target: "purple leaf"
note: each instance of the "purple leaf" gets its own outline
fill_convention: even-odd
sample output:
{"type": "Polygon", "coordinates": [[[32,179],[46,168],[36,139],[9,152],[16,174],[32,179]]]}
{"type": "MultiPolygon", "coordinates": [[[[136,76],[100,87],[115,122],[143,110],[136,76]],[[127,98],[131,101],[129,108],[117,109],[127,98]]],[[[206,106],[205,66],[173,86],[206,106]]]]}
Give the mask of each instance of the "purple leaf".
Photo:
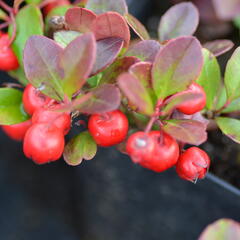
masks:
{"type": "Polygon", "coordinates": [[[109,84],[104,84],[90,92],[91,96],[88,101],[84,101],[83,103],[79,104],[78,103],[78,99],[71,104],[73,104],[73,108],[76,109],[81,112],[89,114],[99,113],[103,113],[115,110],[119,107],[121,99],[121,95],[119,89],[113,85],[109,84]]]}
{"type": "Polygon", "coordinates": [[[227,52],[233,48],[234,44],[231,40],[227,40],[224,39],[220,40],[216,40],[209,42],[208,42],[203,45],[203,47],[208,49],[211,52],[217,57],[227,52]]]}
{"type": "Polygon", "coordinates": [[[84,131],[79,134],[69,141],[65,147],[63,155],[64,159],[66,163],[72,166],[76,166],[80,164],[83,160],[91,160],[96,155],[97,149],[97,145],[88,131],[84,131]]]}
{"type": "Polygon", "coordinates": [[[138,43],[131,45],[125,54],[125,56],[134,56],[138,58],[142,61],[146,61],[153,62],[155,58],[161,47],[160,43],[154,40],[146,40],[142,41],[139,41],[138,43]]]}
{"type": "Polygon", "coordinates": [[[84,33],[91,31],[93,25],[96,20],[97,16],[95,13],[87,9],[78,7],[73,7],[75,8],[71,8],[66,12],[65,16],[65,20],[70,30],[78,31],[84,33]]]}
{"type": "Polygon", "coordinates": [[[195,32],[199,22],[199,14],[197,9],[192,3],[188,2],[184,2],[176,5],[170,8],[161,18],[158,30],[159,36],[160,41],[163,41],[175,38],[180,36],[191,35],[195,32]]]}
{"type": "Polygon", "coordinates": [[[187,37],[180,37],[176,39],[170,41],[162,48],[160,50],[155,59],[152,70],[153,87],[155,92],[158,97],[164,98],[177,92],[185,90],[193,81],[197,79],[201,72],[203,64],[203,60],[202,49],[200,44],[198,40],[194,37],[189,36],[187,37]]]}
{"type": "Polygon", "coordinates": [[[230,219],[220,219],[209,225],[205,229],[200,236],[198,240],[221,240],[219,239],[226,240],[235,240],[240,239],[240,224],[237,222],[230,219]]]}
{"type": "Polygon", "coordinates": [[[124,15],[128,13],[128,10],[127,5],[125,0],[88,0],[86,7],[86,8],[91,10],[97,14],[100,14],[111,11],[116,12],[117,12],[122,15],[124,15]]]}
{"type": "Polygon", "coordinates": [[[97,41],[97,48],[96,61],[93,67],[92,71],[92,75],[94,75],[103,70],[111,64],[113,63],[113,62],[117,57],[123,46],[123,40],[120,38],[110,37],[112,38],[108,38],[97,41]]]}
{"type": "Polygon", "coordinates": [[[64,99],[64,93],[61,84],[61,78],[62,72],[58,65],[58,58],[64,50],[51,39],[41,36],[31,36],[27,42],[24,51],[24,67],[26,76],[29,81],[33,86],[37,88],[41,88],[41,91],[46,95],[56,100],[60,101],[64,99]]]}
{"type": "Polygon", "coordinates": [[[154,108],[152,100],[147,90],[140,81],[136,77],[129,73],[124,73],[119,76],[117,81],[120,88],[124,94],[128,99],[132,105],[136,106],[139,111],[147,115],[152,115],[154,112],[154,108]]]}
{"type": "Polygon", "coordinates": [[[151,39],[150,38],[150,37],[144,25],[136,18],[132,15],[128,13],[124,16],[126,20],[134,32],[143,40],[151,39]]]}
{"type": "Polygon", "coordinates": [[[60,65],[64,71],[63,85],[64,91],[70,98],[72,94],[79,90],[83,85],[91,72],[91,70],[95,61],[96,55],[96,43],[94,37],[92,33],[87,33],[78,37],[69,44],[64,50],[60,58],[60,65]]]}
{"type": "Polygon", "coordinates": [[[120,38],[124,40],[124,47],[127,48],[129,44],[130,38],[130,33],[129,28],[124,18],[119,14],[115,12],[108,12],[97,16],[97,18],[93,27],[93,31],[95,34],[97,40],[103,39],[111,37],[115,37],[120,38]]]}
{"type": "Polygon", "coordinates": [[[168,120],[163,127],[163,130],[177,140],[186,143],[195,145],[199,145],[203,143],[207,140],[207,136],[206,127],[203,123],[193,120],[168,120]]]}
{"type": "Polygon", "coordinates": [[[128,70],[131,66],[140,61],[135,57],[125,57],[118,59],[110,66],[104,72],[100,82],[101,84],[104,83],[115,83],[117,78],[121,73],[125,72],[129,71],[128,70]]]}

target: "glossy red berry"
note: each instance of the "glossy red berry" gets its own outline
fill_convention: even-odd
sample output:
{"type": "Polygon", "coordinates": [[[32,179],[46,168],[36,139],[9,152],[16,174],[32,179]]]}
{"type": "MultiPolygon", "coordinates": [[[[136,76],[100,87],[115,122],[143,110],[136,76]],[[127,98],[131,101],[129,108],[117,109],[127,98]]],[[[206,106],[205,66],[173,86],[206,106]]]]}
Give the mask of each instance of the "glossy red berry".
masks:
{"type": "Polygon", "coordinates": [[[43,13],[44,11],[45,16],[55,8],[58,7],[66,5],[70,5],[70,1],[68,0],[55,0],[55,1],[48,3],[43,9],[43,13]]]}
{"type": "Polygon", "coordinates": [[[149,133],[139,132],[132,134],[129,138],[127,142],[126,149],[127,152],[130,156],[133,162],[140,164],[141,166],[157,172],[161,172],[166,170],[169,168],[173,167],[176,163],[178,159],[179,155],[179,147],[176,141],[169,135],[165,133],[161,133],[160,131],[152,131],[149,133]]]}
{"type": "Polygon", "coordinates": [[[0,33],[0,70],[7,71],[9,71],[17,69],[19,66],[18,60],[16,56],[13,51],[9,45],[10,41],[8,34],[4,33],[0,33]]]}
{"type": "Polygon", "coordinates": [[[47,105],[51,100],[52,99],[48,97],[43,94],[38,90],[35,88],[30,84],[28,84],[24,90],[23,95],[23,102],[24,108],[27,113],[31,115],[33,114],[35,110],[39,108],[47,105]]]}
{"type": "Polygon", "coordinates": [[[192,92],[197,94],[201,94],[202,96],[201,98],[197,98],[189,101],[178,106],[177,109],[181,112],[188,115],[191,115],[200,111],[205,107],[206,103],[206,94],[204,90],[199,84],[195,83],[194,83],[189,86],[189,88],[185,91],[190,92],[192,92]]]}
{"type": "Polygon", "coordinates": [[[210,165],[210,159],[207,153],[199,148],[197,147],[191,147],[181,154],[176,166],[176,170],[178,175],[182,178],[186,180],[193,181],[204,178],[210,165]]]}
{"type": "Polygon", "coordinates": [[[56,127],[54,125],[41,123],[43,124],[33,124],[28,130],[24,138],[23,150],[26,157],[31,158],[34,162],[38,164],[42,164],[58,160],[61,156],[63,152],[64,148],[64,137],[62,131],[61,131],[56,127]]]}
{"type": "Polygon", "coordinates": [[[61,130],[65,136],[69,132],[71,125],[71,117],[69,113],[53,111],[56,109],[56,106],[51,107],[53,108],[44,108],[44,107],[37,109],[34,113],[32,117],[32,123],[47,123],[52,124],[61,130]]]}
{"type": "Polygon", "coordinates": [[[10,125],[6,125],[2,126],[3,131],[11,138],[14,140],[19,141],[23,140],[24,137],[28,129],[29,129],[32,124],[31,119],[28,120],[17,124],[10,125]]]}
{"type": "Polygon", "coordinates": [[[128,130],[128,120],[126,116],[120,111],[117,110],[103,114],[94,114],[89,118],[88,127],[89,131],[94,139],[98,145],[106,147],[118,144],[124,140],[127,134],[128,130]]]}

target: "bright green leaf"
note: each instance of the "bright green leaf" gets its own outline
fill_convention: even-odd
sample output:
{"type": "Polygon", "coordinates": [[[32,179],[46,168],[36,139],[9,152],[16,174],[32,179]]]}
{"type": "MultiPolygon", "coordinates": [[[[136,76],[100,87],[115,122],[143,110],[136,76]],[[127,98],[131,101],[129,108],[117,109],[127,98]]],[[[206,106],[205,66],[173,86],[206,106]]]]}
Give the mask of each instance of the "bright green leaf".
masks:
{"type": "Polygon", "coordinates": [[[42,2],[44,0],[24,0],[29,4],[33,3],[34,4],[38,4],[42,2]]]}
{"type": "Polygon", "coordinates": [[[221,112],[224,113],[239,112],[240,112],[240,98],[237,99],[231,102],[228,106],[229,107],[227,107],[221,112]]]}
{"type": "Polygon", "coordinates": [[[101,79],[103,74],[101,73],[98,74],[87,79],[88,84],[92,87],[97,87],[99,85],[100,81],[100,79],[101,79]]]}
{"type": "Polygon", "coordinates": [[[88,131],[85,131],[76,136],[72,139],[70,141],[65,147],[63,157],[64,155],[64,160],[70,165],[75,166],[80,164],[84,159],[86,160],[90,160],[96,155],[97,149],[97,145],[88,131]]]}
{"type": "Polygon", "coordinates": [[[0,11],[0,19],[2,20],[6,20],[7,19],[7,15],[1,8],[0,11]]]}
{"type": "Polygon", "coordinates": [[[0,88],[0,125],[10,125],[19,123],[27,120],[28,119],[28,115],[24,112],[22,104],[22,92],[16,89],[10,88],[0,88]]]}
{"type": "Polygon", "coordinates": [[[207,49],[203,49],[204,64],[203,67],[200,77],[197,79],[197,83],[201,85],[204,89],[206,93],[207,97],[207,101],[206,106],[207,109],[212,110],[215,108],[214,100],[218,93],[221,86],[221,74],[219,65],[215,56],[210,52],[207,49]]]}
{"type": "Polygon", "coordinates": [[[22,67],[19,67],[18,69],[11,71],[8,72],[8,74],[12,77],[16,79],[22,84],[25,86],[26,84],[27,86],[28,81],[25,75],[25,73],[22,67]]]}
{"type": "Polygon", "coordinates": [[[73,31],[58,31],[54,33],[54,39],[60,46],[64,48],[72,41],[77,37],[81,35],[79,32],[73,31]]]}

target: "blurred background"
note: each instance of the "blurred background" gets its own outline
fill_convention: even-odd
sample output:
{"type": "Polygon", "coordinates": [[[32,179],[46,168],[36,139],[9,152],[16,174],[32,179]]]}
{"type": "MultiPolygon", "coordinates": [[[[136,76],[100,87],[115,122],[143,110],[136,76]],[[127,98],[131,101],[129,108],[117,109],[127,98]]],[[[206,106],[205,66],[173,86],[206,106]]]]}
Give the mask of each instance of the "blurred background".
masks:
{"type": "MultiPolygon", "coordinates": [[[[0,195],[0,239],[7,240],[53,239],[68,240],[157,240],[161,239],[166,240],[178,239],[189,240],[197,239],[204,227],[220,218],[230,218],[240,221],[240,201],[238,196],[207,179],[194,184],[179,179],[173,169],[160,174],[155,173],[133,164],[127,156],[119,153],[115,148],[107,149],[99,149],[96,157],[91,161],[83,162],[79,167],[71,167],[65,164],[63,160],[43,166],[37,166],[30,160],[25,158],[22,152],[22,144],[11,140],[0,130],[0,195]]],[[[211,171],[240,189],[240,147],[223,136],[218,132],[214,132],[209,135],[209,142],[203,146],[210,154],[213,161],[211,171]]],[[[232,39],[238,47],[239,43],[239,29],[232,23],[237,14],[220,19],[213,10],[210,0],[196,0],[194,4],[206,3],[198,6],[201,14],[201,24],[196,34],[202,43],[219,38],[232,39]]],[[[130,12],[145,24],[153,37],[157,38],[157,28],[160,17],[170,6],[179,1],[157,0],[128,0],[130,12]]],[[[219,57],[223,69],[231,52],[219,57]]],[[[5,73],[0,72],[1,83],[12,81],[5,73]]],[[[13,1],[4,1],[11,4],[13,1]]],[[[74,130],[79,131],[79,127],[74,130]]]]}

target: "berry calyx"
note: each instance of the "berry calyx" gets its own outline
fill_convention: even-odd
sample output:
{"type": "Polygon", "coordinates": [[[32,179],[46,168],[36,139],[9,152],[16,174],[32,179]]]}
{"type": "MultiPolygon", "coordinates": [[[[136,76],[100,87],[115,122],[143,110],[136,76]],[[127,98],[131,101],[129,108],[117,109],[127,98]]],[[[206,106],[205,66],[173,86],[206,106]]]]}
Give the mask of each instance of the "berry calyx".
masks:
{"type": "Polygon", "coordinates": [[[157,131],[152,131],[148,133],[143,132],[139,132],[132,134],[129,138],[127,142],[126,151],[130,156],[133,162],[137,163],[143,167],[144,167],[157,172],[161,172],[166,170],[174,166],[177,162],[179,155],[179,147],[176,141],[169,135],[163,132],[157,131]]]}
{"type": "Polygon", "coordinates": [[[31,158],[34,162],[38,164],[42,164],[58,160],[61,156],[63,152],[64,148],[64,138],[63,134],[58,128],[53,125],[49,124],[40,123],[38,124],[33,124],[28,130],[24,138],[23,150],[26,157],[31,158]]]}
{"type": "Polygon", "coordinates": [[[30,84],[28,84],[24,90],[23,95],[23,105],[26,112],[30,115],[32,115],[33,114],[35,110],[48,104],[51,100],[52,99],[48,97],[43,94],[38,90],[30,84]]]}
{"type": "Polygon", "coordinates": [[[183,113],[189,115],[191,115],[200,111],[205,107],[206,103],[206,94],[204,90],[200,85],[196,83],[192,83],[186,91],[186,92],[190,92],[198,94],[201,94],[202,96],[201,98],[197,98],[192,100],[189,100],[188,102],[180,104],[176,109],[183,113]]]}
{"type": "Polygon", "coordinates": [[[17,69],[19,66],[18,60],[16,56],[13,51],[9,45],[10,41],[9,35],[5,33],[0,33],[0,70],[7,71],[9,71],[17,69]]]}
{"type": "Polygon", "coordinates": [[[89,118],[88,127],[89,131],[94,139],[98,145],[106,147],[118,144],[124,140],[127,134],[128,130],[128,120],[126,116],[120,111],[117,110],[103,114],[94,114],[89,118]]]}
{"type": "Polygon", "coordinates": [[[70,1],[68,0],[56,0],[54,1],[53,1],[47,4],[43,9],[44,14],[45,16],[50,12],[57,7],[63,6],[66,5],[70,5],[70,1]]]}
{"type": "Polygon", "coordinates": [[[47,123],[52,124],[62,131],[65,136],[69,131],[71,126],[71,117],[69,113],[64,112],[60,112],[54,111],[57,107],[58,106],[54,106],[51,108],[44,108],[44,107],[37,109],[34,113],[32,117],[32,122],[33,124],[38,123],[47,123]]]}
{"type": "Polygon", "coordinates": [[[197,180],[198,179],[203,179],[205,176],[210,165],[210,159],[207,153],[199,148],[197,147],[191,147],[181,154],[176,166],[176,170],[178,175],[182,178],[193,182],[197,180]]]}
{"type": "Polygon", "coordinates": [[[16,124],[10,125],[6,125],[2,126],[3,131],[11,138],[14,140],[19,141],[23,140],[25,135],[27,131],[30,127],[32,124],[32,122],[30,118],[29,120],[16,124]]]}

